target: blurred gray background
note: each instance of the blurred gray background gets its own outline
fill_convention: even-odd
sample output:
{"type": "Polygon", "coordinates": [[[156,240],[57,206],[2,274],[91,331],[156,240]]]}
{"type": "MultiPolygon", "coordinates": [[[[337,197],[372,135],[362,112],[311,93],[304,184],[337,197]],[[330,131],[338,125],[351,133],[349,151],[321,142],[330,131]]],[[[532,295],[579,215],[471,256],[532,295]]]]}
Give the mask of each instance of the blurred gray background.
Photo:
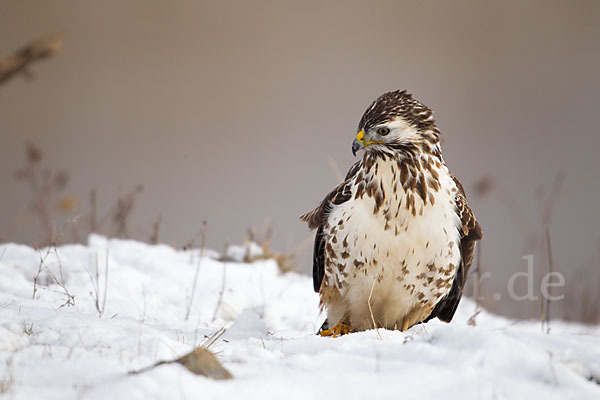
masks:
{"type": "MultiPolygon", "coordinates": [[[[59,226],[66,217],[89,213],[89,191],[96,187],[98,215],[106,213],[118,199],[141,184],[126,235],[147,241],[158,216],[162,216],[158,241],[181,246],[198,234],[207,220],[207,246],[221,250],[225,243],[241,243],[249,227],[261,234],[272,224],[272,248],[278,251],[295,251],[298,270],[310,271],[311,234],[297,216],[315,206],[354,162],[350,149],[361,114],[374,98],[386,91],[405,88],[433,109],[444,138],[444,160],[464,184],[485,236],[481,249],[481,269],[491,273],[481,289],[487,308],[515,317],[540,317],[540,300],[514,301],[507,298],[507,283],[512,273],[527,270],[523,256],[534,255],[534,294],[539,297],[542,274],[549,268],[545,229],[549,228],[554,269],[564,274],[567,286],[553,289],[553,294],[567,296],[552,305],[552,317],[599,321],[600,251],[597,205],[600,193],[598,120],[600,79],[600,1],[379,1],[345,2],[225,1],[215,2],[101,1],[45,1],[3,0],[0,4],[0,60],[30,40],[57,31],[65,33],[62,52],[32,68],[33,79],[17,78],[0,87],[0,238],[34,245],[43,239],[38,221],[29,214],[32,198],[30,187],[14,173],[25,165],[24,146],[31,142],[42,151],[44,168],[68,171],[68,185],[55,197],[58,202],[65,196],[77,203],[75,211],[51,210],[59,226]]],[[[519,277],[516,293],[525,293],[527,282],[519,277]]]]}

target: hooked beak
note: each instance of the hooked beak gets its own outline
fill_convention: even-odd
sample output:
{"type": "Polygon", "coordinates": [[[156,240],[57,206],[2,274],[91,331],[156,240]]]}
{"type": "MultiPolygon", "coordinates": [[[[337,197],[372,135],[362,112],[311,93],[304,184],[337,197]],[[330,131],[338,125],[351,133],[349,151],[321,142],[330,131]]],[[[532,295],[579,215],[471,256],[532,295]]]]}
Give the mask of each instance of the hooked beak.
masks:
{"type": "Polygon", "coordinates": [[[357,135],[352,145],[352,150],[353,156],[356,156],[357,151],[358,151],[364,148],[364,130],[360,130],[357,135]]]}

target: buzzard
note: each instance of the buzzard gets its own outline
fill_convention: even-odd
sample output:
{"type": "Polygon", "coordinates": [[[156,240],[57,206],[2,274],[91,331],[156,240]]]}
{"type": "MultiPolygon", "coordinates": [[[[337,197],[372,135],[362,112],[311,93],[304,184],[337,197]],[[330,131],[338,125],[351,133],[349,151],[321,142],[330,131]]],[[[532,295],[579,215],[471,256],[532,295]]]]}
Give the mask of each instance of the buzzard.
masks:
{"type": "Polygon", "coordinates": [[[314,290],[320,294],[321,307],[326,309],[328,317],[318,333],[324,336],[336,336],[350,332],[378,328],[406,330],[416,324],[435,318],[448,322],[452,319],[462,295],[469,269],[473,261],[476,241],[482,239],[482,231],[469,206],[462,185],[449,171],[442,158],[440,144],[440,133],[432,117],[432,111],[405,91],[394,91],[383,94],[372,103],[361,118],[352,148],[353,154],[364,149],[363,157],[351,167],[343,182],[329,193],[316,208],[300,217],[311,229],[317,229],[314,245],[313,266],[314,290]]]}

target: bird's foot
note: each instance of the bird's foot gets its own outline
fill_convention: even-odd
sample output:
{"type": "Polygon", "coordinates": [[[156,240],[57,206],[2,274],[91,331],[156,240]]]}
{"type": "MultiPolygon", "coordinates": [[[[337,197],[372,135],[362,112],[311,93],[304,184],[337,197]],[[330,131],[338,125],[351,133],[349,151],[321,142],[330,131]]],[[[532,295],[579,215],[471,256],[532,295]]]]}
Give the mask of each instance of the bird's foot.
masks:
{"type": "Polygon", "coordinates": [[[333,327],[329,329],[325,330],[321,330],[318,334],[321,336],[325,336],[338,337],[352,332],[352,328],[350,325],[340,321],[333,327]]]}

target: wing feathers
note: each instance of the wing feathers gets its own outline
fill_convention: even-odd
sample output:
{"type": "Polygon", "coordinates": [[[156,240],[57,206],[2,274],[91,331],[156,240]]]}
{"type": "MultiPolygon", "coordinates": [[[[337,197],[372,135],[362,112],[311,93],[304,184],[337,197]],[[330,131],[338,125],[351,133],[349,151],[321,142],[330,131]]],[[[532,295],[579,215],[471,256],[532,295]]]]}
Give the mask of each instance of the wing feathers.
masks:
{"type": "Polygon", "coordinates": [[[438,303],[426,321],[436,317],[443,321],[450,322],[454,315],[463,293],[470,268],[473,262],[475,251],[476,242],[482,238],[482,230],[473,213],[468,204],[464,190],[461,184],[456,177],[452,176],[458,188],[458,192],[456,196],[456,210],[461,222],[460,230],[461,234],[460,248],[461,254],[461,264],[460,264],[450,292],[438,303]]]}
{"type": "Polygon", "coordinates": [[[351,195],[350,183],[360,168],[360,160],[352,166],[346,176],[344,181],[328,194],[315,209],[301,216],[300,219],[308,223],[310,229],[318,228],[315,236],[313,258],[313,283],[315,292],[319,292],[320,287],[324,276],[324,253],[326,241],[326,237],[323,233],[323,226],[326,222],[327,218],[332,206],[341,204],[350,199],[351,195]]]}
{"type": "Polygon", "coordinates": [[[313,281],[314,291],[318,293],[324,276],[324,251],[326,242],[326,238],[322,231],[323,227],[319,227],[315,236],[313,256],[313,281]]]}

